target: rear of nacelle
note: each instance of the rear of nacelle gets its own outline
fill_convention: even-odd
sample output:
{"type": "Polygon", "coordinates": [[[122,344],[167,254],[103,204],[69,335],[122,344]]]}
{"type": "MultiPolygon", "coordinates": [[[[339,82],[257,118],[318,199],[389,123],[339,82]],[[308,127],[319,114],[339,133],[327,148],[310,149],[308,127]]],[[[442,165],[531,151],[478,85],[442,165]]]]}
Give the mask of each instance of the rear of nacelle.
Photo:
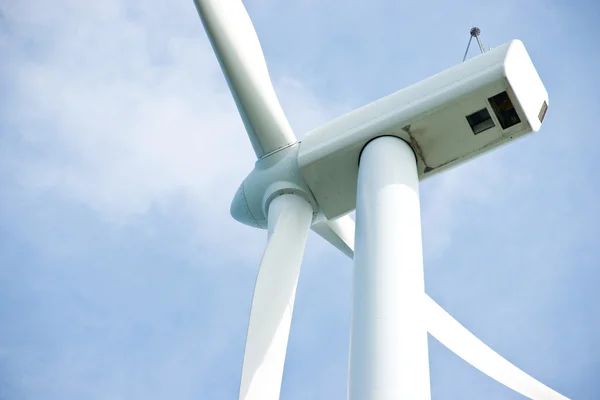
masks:
{"type": "Polygon", "coordinates": [[[308,133],[300,145],[298,163],[306,181],[326,217],[335,218],[353,211],[356,205],[356,186],[360,153],[364,146],[374,138],[387,135],[400,137],[412,146],[417,159],[419,178],[423,179],[450,167],[484,153],[522,135],[540,130],[548,105],[548,95],[522,42],[516,40],[476,57],[334,120],[308,133]]]}

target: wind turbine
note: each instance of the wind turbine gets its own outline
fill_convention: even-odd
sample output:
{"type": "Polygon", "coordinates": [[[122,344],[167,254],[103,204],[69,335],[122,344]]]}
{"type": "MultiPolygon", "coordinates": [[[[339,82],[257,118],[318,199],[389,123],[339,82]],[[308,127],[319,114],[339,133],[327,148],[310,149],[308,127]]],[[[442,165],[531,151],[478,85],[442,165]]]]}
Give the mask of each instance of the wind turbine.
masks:
{"type": "Polygon", "coordinates": [[[231,205],[231,215],[243,224],[268,230],[268,242],[258,272],[250,316],[239,393],[239,399],[275,400],[279,397],[297,282],[306,241],[310,228],[354,260],[353,297],[348,383],[349,400],[430,399],[430,387],[427,332],[463,359],[497,381],[532,399],[562,399],[566,398],[533,378],[486,346],[424,293],[419,192],[419,181],[540,128],[548,106],[548,95],[521,41],[512,41],[352,112],[308,133],[302,143],[297,141],[275,94],[257,35],[241,0],[195,0],[196,7],[231,91],[258,160],[238,190],[231,205]],[[356,228],[348,214],[356,209],[356,228]]]}

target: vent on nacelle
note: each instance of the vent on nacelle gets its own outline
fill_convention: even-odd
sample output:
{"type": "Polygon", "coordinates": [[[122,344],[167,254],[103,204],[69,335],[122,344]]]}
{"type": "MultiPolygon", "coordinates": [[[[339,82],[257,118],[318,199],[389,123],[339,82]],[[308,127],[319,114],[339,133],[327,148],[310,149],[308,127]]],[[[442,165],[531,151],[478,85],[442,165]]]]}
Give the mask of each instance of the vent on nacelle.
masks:
{"type": "Polygon", "coordinates": [[[488,99],[489,102],[503,130],[507,129],[521,122],[521,121],[506,91],[504,91],[488,99]]]}
{"type": "Polygon", "coordinates": [[[476,135],[482,132],[495,126],[489,112],[486,108],[482,108],[484,109],[479,110],[472,114],[467,116],[466,118],[474,134],[476,135]]]}
{"type": "Polygon", "coordinates": [[[547,110],[548,107],[546,101],[544,101],[538,115],[539,121],[542,123],[545,117],[547,110]]]}

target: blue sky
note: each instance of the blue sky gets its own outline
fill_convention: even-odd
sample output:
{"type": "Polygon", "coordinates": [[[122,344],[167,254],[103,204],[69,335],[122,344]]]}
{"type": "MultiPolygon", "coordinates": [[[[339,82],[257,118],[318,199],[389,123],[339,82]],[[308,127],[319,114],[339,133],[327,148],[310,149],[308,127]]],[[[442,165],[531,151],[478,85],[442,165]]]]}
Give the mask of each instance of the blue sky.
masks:
{"type": "MultiPolygon", "coordinates": [[[[242,226],[229,217],[229,203],[239,184],[253,166],[254,155],[192,2],[106,0],[97,2],[27,0],[0,2],[0,331],[0,399],[228,399],[237,395],[247,323],[256,271],[266,240],[265,232],[242,226]]],[[[426,182],[421,185],[426,291],[458,320],[507,359],[551,387],[574,399],[600,398],[600,293],[600,179],[597,172],[600,145],[596,120],[600,98],[599,6],[590,1],[477,1],[307,1],[258,0],[245,2],[258,31],[279,97],[298,136],[336,116],[395,91],[460,62],[473,24],[481,27],[483,42],[494,47],[517,37],[524,42],[548,90],[551,104],[542,131],[426,182]]],[[[281,399],[345,399],[350,306],[351,262],[311,233],[300,279],[281,399]]],[[[434,399],[518,399],[517,395],[483,375],[430,338],[432,395],[434,399]]]]}

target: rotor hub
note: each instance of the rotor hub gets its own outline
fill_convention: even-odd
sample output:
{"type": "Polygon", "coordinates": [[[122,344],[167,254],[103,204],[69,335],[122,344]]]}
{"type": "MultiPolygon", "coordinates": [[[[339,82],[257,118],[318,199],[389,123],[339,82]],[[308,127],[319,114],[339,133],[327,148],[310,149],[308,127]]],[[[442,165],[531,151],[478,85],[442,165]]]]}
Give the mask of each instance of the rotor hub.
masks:
{"type": "Polygon", "coordinates": [[[267,220],[269,203],[275,198],[285,194],[295,194],[305,199],[313,208],[313,222],[318,218],[318,205],[299,168],[297,159],[299,147],[299,142],[270,154],[257,160],[254,169],[243,181],[233,199],[230,211],[233,218],[246,225],[264,229],[268,227],[267,220]]]}

